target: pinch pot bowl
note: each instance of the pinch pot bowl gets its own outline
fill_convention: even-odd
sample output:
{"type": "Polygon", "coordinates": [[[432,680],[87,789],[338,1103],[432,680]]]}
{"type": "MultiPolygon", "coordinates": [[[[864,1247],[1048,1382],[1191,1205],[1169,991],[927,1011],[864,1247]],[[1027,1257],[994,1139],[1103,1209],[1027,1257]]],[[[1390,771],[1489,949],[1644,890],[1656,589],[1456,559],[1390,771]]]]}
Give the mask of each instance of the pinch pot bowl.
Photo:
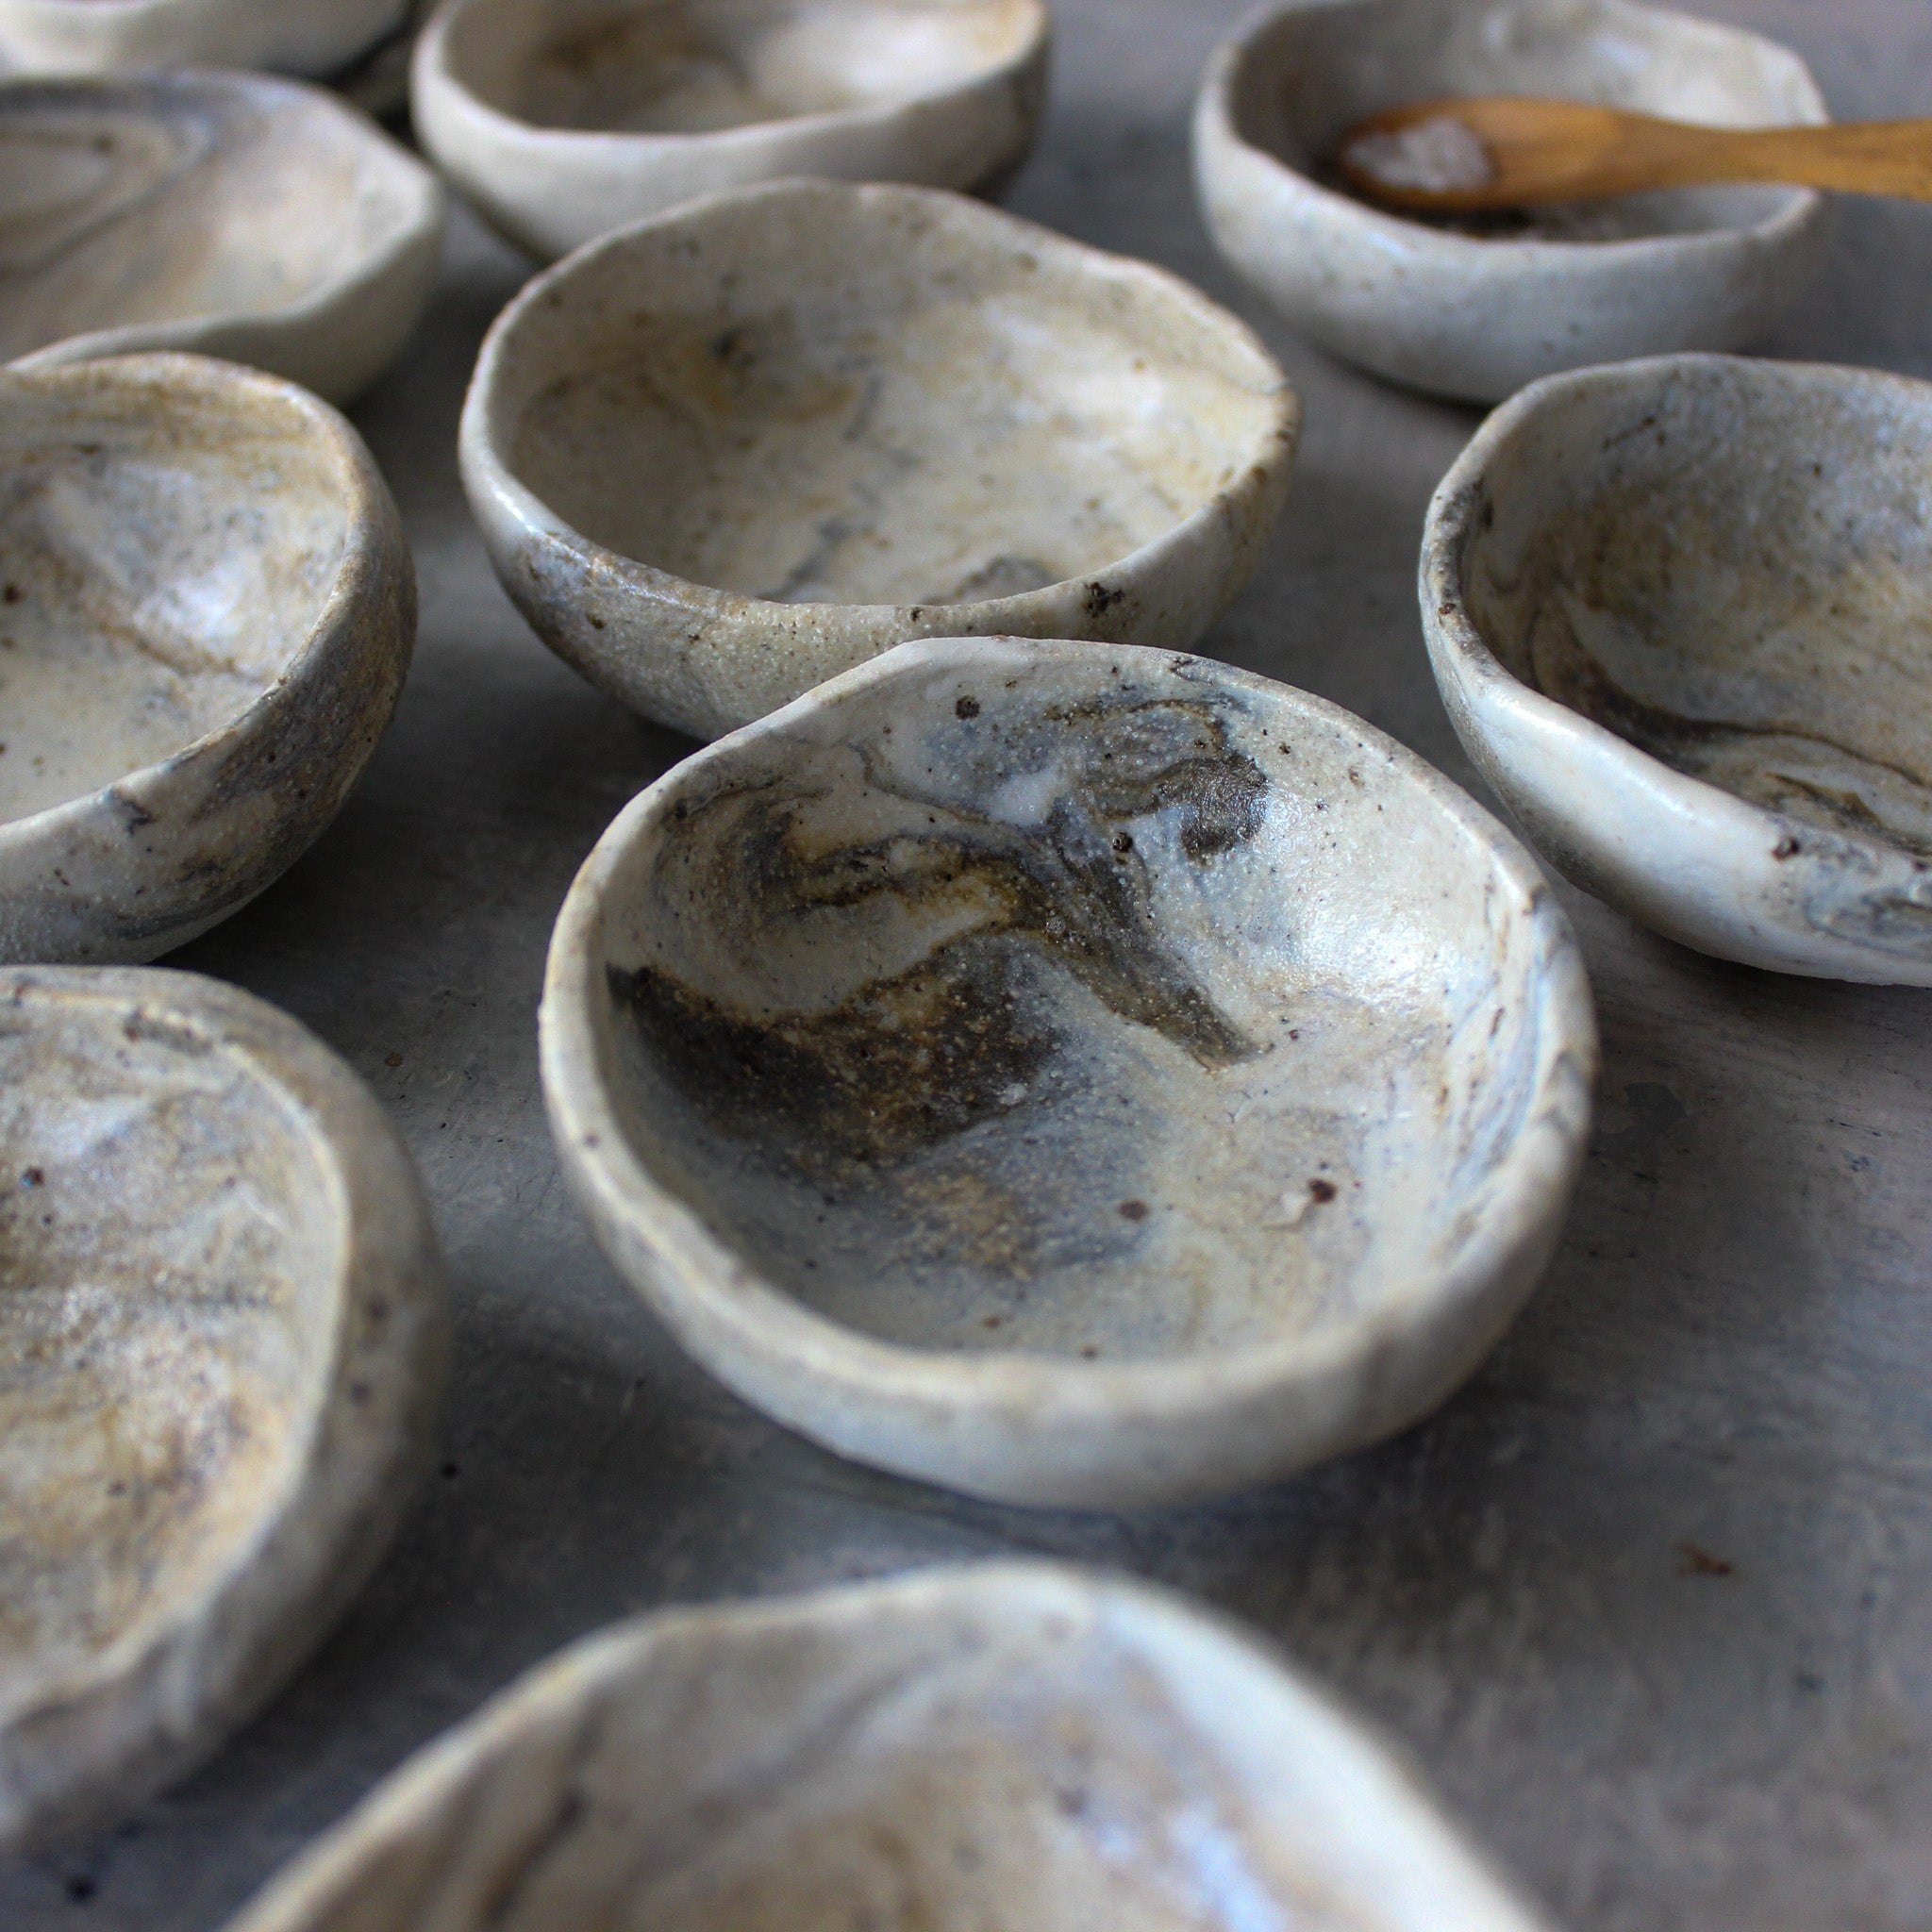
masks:
{"type": "Polygon", "coordinates": [[[208,65],[263,69],[320,76],[346,66],[401,23],[408,0],[0,0],[0,73],[86,75],[208,65]]]}
{"type": "Polygon", "coordinates": [[[1338,138],[1371,113],[1407,102],[1455,94],[1525,94],[1574,99],[1719,126],[1805,125],[1828,118],[1816,84],[1795,54],[1740,29],[1620,0],[1293,0],[1257,16],[1213,57],[1196,101],[1194,159],[1201,207],[1221,254],[1301,332],[1337,356],[1416,389],[1471,400],[1498,401],[1531,380],[1563,369],[1668,351],[1737,349],[1762,336],[1812,273],[1822,253],[1824,204],[1809,191],[1730,186],[1674,191],[1542,211],[1520,230],[1467,233],[1375,209],[1335,186],[1329,166],[1338,138]]]}
{"type": "MultiPolygon", "coordinates": [[[[445,198],[433,174],[358,111],[321,89],[258,74],[162,73],[118,80],[29,80],[0,83],[0,186],[8,214],[0,234],[0,360],[71,361],[157,348],[198,352],[261,367],[340,403],[353,398],[392,362],[427,304],[439,268],[445,198]]],[[[67,11],[104,11],[89,0],[62,0],[67,11]]]]}
{"type": "Polygon", "coordinates": [[[419,42],[412,67],[412,113],[426,151],[507,238],[544,260],[701,196],[791,175],[904,182],[958,190],[996,187],[1018,168],[1031,144],[1045,97],[1049,27],[1044,0],[444,0],[419,42]]]}
{"type": "Polygon", "coordinates": [[[1492,415],[1442,483],[1429,509],[1420,576],[1423,612],[1436,680],[1464,744],[1543,856],[1583,888],[1669,937],[1716,956],[1784,972],[1872,982],[1932,985],[1932,383],[1870,371],[1687,355],[1549,377],[1492,415]]]}
{"type": "Polygon", "coordinates": [[[1121,639],[1182,647],[1194,642],[1250,574],[1285,495],[1300,409],[1292,388],[1243,325],[1165,272],[1082,246],[964,197],[916,188],[794,181],[723,194],[588,247],[533,282],[500,317],[484,344],[462,419],[461,473],[501,580],[540,638],[589,680],[645,715],[708,739],[744,724],[911,635],[991,633],[1121,639]]]}
{"type": "Polygon", "coordinates": [[[210,1756],[291,1674],[359,1588],[386,1546],[428,1440],[440,1380],[445,1318],[440,1272],[423,1198],[394,1130],[356,1075],[297,1024],[252,996],[195,975],[145,968],[14,970],[0,978],[0,1848],[12,1851],[114,1816],[210,1756]]]}
{"type": "Polygon", "coordinates": [[[0,960],[123,964],[154,958],[227,917],[278,877],[327,826],[388,724],[408,669],[416,613],[413,571],[398,514],[359,437],[335,411],[291,384],[206,358],[151,354],[67,366],[0,369],[0,960]]]}
{"type": "Polygon", "coordinates": [[[566,1649],[412,1760],[243,1910],[232,1932],[585,1932],[616,1925],[710,1932],[832,1932],[833,1927],[1038,1928],[1038,1932],[1235,1932],[1291,1925],[1312,1932],[1531,1932],[1535,1923],[1450,1829],[1403,1765],[1324,1696],[1233,1627],[1145,1587],[1043,1564],[987,1564],[750,1605],[662,1612],[622,1624],[566,1649]]]}
{"type": "Polygon", "coordinates": [[[906,644],[679,765],[621,813],[579,874],[554,933],[541,1019],[542,1081],[564,1171],[608,1256],[698,1359],[750,1402],[841,1455],[991,1499],[1119,1507],[1230,1491],[1390,1434],[1426,1411],[1468,1373],[1529,1294],[1557,1237],[1580,1155],[1594,1062],[1593,1018],[1574,942],[1526,854],[1451,784],[1347,712],[1250,674],[1159,651],[1010,639],[906,644]]]}

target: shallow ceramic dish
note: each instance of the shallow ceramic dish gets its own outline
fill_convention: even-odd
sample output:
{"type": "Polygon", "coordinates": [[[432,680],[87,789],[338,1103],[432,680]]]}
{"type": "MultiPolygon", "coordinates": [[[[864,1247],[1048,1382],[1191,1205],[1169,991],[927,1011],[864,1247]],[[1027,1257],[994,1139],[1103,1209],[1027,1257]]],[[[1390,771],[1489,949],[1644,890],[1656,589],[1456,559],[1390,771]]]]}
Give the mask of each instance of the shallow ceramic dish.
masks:
{"type": "Polygon", "coordinates": [[[1582,372],[1540,383],[1491,417],[1440,488],[1429,513],[1422,566],[1422,604],[1436,676],[1462,741],[1543,855],[1574,880],[1657,930],[1712,954],[1782,971],[1866,981],[1932,984],[1932,385],[1870,371],[1683,356],[1582,372]]]}
{"type": "Polygon", "coordinates": [[[1058,1932],[1530,1932],[1535,1922],[1453,1833],[1404,1767],[1323,1695],[1235,1629],[1158,1591],[1043,1564],[988,1564],[775,1602],[664,1613],[621,1625],[562,1652],[408,1765],[241,1914],[229,1932],[565,1932],[617,1926],[752,1932],[1019,1927],[1058,1932]]]}
{"type": "Polygon", "coordinates": [[[646,715],[706,738],[744,724],[908,636],[994,632],[1192,644],[1251,573],[1286,492],[1300,408],[1287,379],[1244,326],[1168,274],[1074,243],[964,197],[914,189],[791,181],[715,198],[587,248],[531,284],[495,324],[480,357],[461,425],[462,476],[501,580],[540,637],[591,682],[646,715]]]}
{"type": "Polygon", "coordinates": [[[202,65],[264,69],[309,75],[325,75],[344,67],[397,25],[408,0],[0,0],[0,73],[73,75],[116,74],[202,65]]]}
{"type": "Polygon", "coordinates": [[[408,669],[416,614],[413,570],[396,509],[360,439],[336,412],[291,384],[209,358],[158,354],[61,367],[0,369],[0,960],[101,962],[151,959],[228,916],[279,876],[327,826],[387,725],[408,669]]]}
{"type": "Polygon", "coordinates": [[[439,165],[509,239],[544,260],[699,196],[790,175],[908,182],[947,189],[994,187],[1017,168],[1031,143],[1045,96],[1049,24],[1042,0],[445,0],[417,46],[411,89],[416,127],[439,165]]]}
{"type": "Polygon", "coordinates": [[[1459,93],[1554,94],[1718,125],[1807,124],[1828,118],[1814,81],[1794,54],[1738,29],[1622,0],[1294,0],[1257,17],[1212,58],[1199,96],[1193,131],[1197,186],[1204,212],[1222,254],[1296,327],[1337,355],[1400,382],[1457,397],[1492,401],[1552,371],[1663,351],[1741,347],[1765,331],[1816,267],[1823,238],[1821,198],[1807,192],[1745,186],[1680,191],[1541,213],[1523,233],[1476,236],[1381,212],[1327,184],[1325,164],[1340,135],[1368,114],[1404,102],[1459,93]]]}
{"type": "Polygon", "coordinates": [[[355,1074],[294,1022],[249,995],[192,974],[136,969],[50,969],[0,974],[0,1848],[9,1849],[124,1808],[208,1757],[295,1669],[363,1583],[393,1531],[434,1421],[445,1322],[440,1270],[423,1198],[394,1129],[355,1074]]]}
{"type": "Polygon", "coordinates": [[[321,90],[256,74],[159,75],[122,81],[20,81],[0,86],[0,359],[73,360],[148,349],[192,350],[267,368],[339,403],[354,396],[393,360],[427,303],[439,269],[444,197],[433,175],[358,112],[321,90]]]}
{"type": "Polygon", "coordinates": [[[1128,1506],[1237,1489],[1392,1432],[1434,1405],[1470,1371],[1532,1290],[1558,1231],[1583,1143],[1595,1041],[1576,948],[1527,855],[1447,781],[1353,716],[1254,675],[1159,652],[1060,641],[956,639],[906,645],[678,766],[620,815],[578,875],[554,935],[541,1022],[543,1083],[564,1170],[608,1255],[704,1364],[766,1411],[845,1455],[986,1496],[1034,1504],[1128,1506]]]}

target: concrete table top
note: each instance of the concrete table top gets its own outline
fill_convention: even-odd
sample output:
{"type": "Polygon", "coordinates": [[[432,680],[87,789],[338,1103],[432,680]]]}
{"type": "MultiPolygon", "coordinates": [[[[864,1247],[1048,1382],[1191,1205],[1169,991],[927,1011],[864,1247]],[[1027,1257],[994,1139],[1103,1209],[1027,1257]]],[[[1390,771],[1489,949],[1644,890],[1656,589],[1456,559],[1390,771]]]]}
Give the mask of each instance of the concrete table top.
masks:
{"type": "MultiPolygon", "coordinates": [[[[356,412],[408,518],[425,591],[419,657],[395,728],[334,830],[266,897],[170,962],[235,980],[311,1025],[375,1084],[420,1160],[447,1249],[460,1324],[443,1461],[371,1592],[295,1684],[204,1773],[108,1836],[0,1872],[0,1923],[14,1932],[211,1932],[281,1862],[406,1755],[557,1645],[622,1615],[660,1604],[787,1591],[944,1559],[1029,1551],[1121,1568],[1190,1590],[1270,1634],[1408,1746],[1461,1822],[1560,1924],[1607,1932],[1860,1932],[1932,1923],[1932,996],[1773,977],[1681,952],[1565,889],[1599,996],[1606,1057],[1594,1151],[1558,1261],[1503,1350],[1433,1421],[1386,1447],[1220,1506],[1124,1518],[1002,1511],[841,1463],[746,1410],[690,1364],[605,1264],[558,1183],[537,1086],[533,1017],[549,924],[577,864],[618,807],[688,748],[583,686],[535,641],[496,588],[456,483],[455,420],[476,343],[528,267],[465,218],[456,227],[442,295],[407,359],[356,412]]],[[[1241,0],[1059,0],[1058,79],[1046,137],[1010,205],[1079,238],[1162,261],[1256,320],[1305,394],[1307,428],[1291,505],[1257,580],[1207,641],[1209,652],[1338,699],[1472,783],[1426,671],[1412,581],[1425,500],[1479,420],[1342,370],[1274,326],[1217,265],[1194,212],[1185,117],[1202,63],[1241,0]]],[[[1932,373],[1932,208],[1845,204],[1829,269],[1771,346],[1778,354],[1932,373]]],[[[1703,0],[1803,51],[1840,117],[1932,113],[1932,11],[1919,0],[1703,0]]]]}

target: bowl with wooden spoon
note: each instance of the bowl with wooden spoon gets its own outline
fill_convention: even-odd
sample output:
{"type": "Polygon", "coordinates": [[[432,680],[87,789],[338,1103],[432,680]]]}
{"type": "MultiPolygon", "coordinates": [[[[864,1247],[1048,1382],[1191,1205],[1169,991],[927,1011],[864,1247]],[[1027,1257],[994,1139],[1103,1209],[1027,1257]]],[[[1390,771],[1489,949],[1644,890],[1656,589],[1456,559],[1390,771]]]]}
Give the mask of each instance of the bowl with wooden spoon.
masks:
{"type": "MultiPolygon", "coordinates": [[[[1828,115],[1812,76],[1793,53],[1752,33],[1624,0],[1291,0],[1243,27],[1213,58],[1199,95],[1193,133],[1202,210],[1222,254],[1295,327],[1332,353],[1408,386],[1466,400],[1495,401],[1555,371],[1672,351],[1739,349],[1762,337],[1816,268],[1824,236],[1824,203],[1813,190],[1745,180],[1520,208],[1417,215],[1376,205],[1351,187],[1341,164],[1343,142],[1367,120],[1396,108],[1467,95],[1548,97],[1725,129],[1823,125],[1828,115]]],[[[1468,142],[1417,153],[1424,181],[1455,183],[1468,142]]]]}

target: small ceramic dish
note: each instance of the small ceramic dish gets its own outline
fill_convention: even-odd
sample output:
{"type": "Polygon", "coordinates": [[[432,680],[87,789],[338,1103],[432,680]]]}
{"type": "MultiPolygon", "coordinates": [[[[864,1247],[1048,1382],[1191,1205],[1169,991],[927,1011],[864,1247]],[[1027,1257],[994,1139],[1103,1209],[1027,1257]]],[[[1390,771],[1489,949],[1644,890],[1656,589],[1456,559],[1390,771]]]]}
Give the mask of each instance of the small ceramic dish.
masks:
{"type": "Polygon", "coordinates": [[[120,81],[23,81],[0,84],[0,360],[68,361],[157,348],[196,351],[262,367],[340,403],[354,396],[393,361],[428,301],[439,270],[444,202],[434,175],[360,113],[321,89],[256,74],[164,74],[120,81]]]}
{"type": "Polygon", "coordinates": [[[1167,273],[1079,245],[964,197],[916,189],[793,181],[713,198],[583,250],[527,287],[485,341],[462,419],[462,475],[502,582],[540,637],[592,683],[648,716],[705,738],[744,724],[908,636],[992,632],[1192,644],[1250,575],[1285,496],[1300,408],[1285,376],[1243,325],[1167,273]]]}
{"type": "Polygon", "coordinates": [[[411,80],[415,126],[436,162],[508,238],[544,260],[700,196],[790,175],[908,182],[946,189],[995,188],[1017,169],[1030,146],[1044,101],[1049,36],[1044,0],[444,0],[418,44],[411,80]]]}
{"type": "Polygon", "coordinates": [[[53,969],[0,974],[0,1848],[10,1850],[115,1814],[204,1760],[290,1676],[367,1578],[390,1540],[433,1426],[446,1326],[441,1274],[425,1202],[394,1129],[357,1076],[296,1023],[253,997],[193,974],[136,969],[53,969]]]}
{"type": "Polygon", "coordinates": [[[1354,716],[1248,673],[1160,652],[1065,641],[954,639],[905,645],[679,765],[621,814],[582,869],[554,932],[541,1022],[542,1079],[565,1174],[612,1259],[701,1361],[752,1403],[843,1455],[988,1497],[1040,1505],[1136,1506],[1232,1491],[1389,1434],[1417,1418],[1465,1377],[1530,1292],[1557,1237],[1583,1147],[1595,1042],[1576,947],[1527,854],[1446,780],[1354,716]]]}
{"type": "Polygon", "coordinates": [[[1573,880],[1658,931],[1706,952],[1778,971],[1874,982],[1932,984],[1932,384],[1868,371],[1691,355],[1580,372],[1537,384],[1491,417],[1439,489],[1427,520],[1420,593],[1435,675],[1462,741],[1545,858],[1573,880]]]}
{"type": "Polygon", "coordinates": [[[398,514],[366,449],[346,421],[292,384],[203,358],[156,355],[0,374],[0,959],[106,963],[152,959],[232,913],[278,877],[327,826],[387,726],[408,669],[416,614],[413,570],[398,514]]]}
{"type": "Polygon", "coordinates": [[[1330,184],[1327,161],[1340,136],[1370,113],[1409,101],[1454,94],[1511,93],[1573,98],[1716,125],[1810,124],[1828,118],[1815,83],[1796,55],[1740,29],[1619,0],[1292,0],[1256,18],[1212,58],[1197,102],[1193,139],[1198,192],[1209,227],[1224,257],[1297,328],[1336,355],[1408,386],[1462,398],[1493,402],[1549,372],[1671,350],[1740,348],[1765,332],[1821,258],[1823,202],[1811,192],[1753,186],[1687,190],[1541,211],[1513,231],[1461,232],[1377,210],[1330,184]]]}
{"type": "Polygon", "coordinates": [[[0,74],[93,75],[205,65],[259,69],[318,76],[344,68],[397,26],[408,0],[0,0],[0,74]]]}
{"type": "Polygon", "coordinates": [[[1411,1774],[1354,1720],[1243,1633],[1159,1591],[1047,1564],[989,1564],[753,1605],[665,1612],[620,1625],[563,1651],[414,1759],[268,1888],[228,1932],[562,1932],[675,1926],[693,1932],[804,1932],[804,1928],[1033,1927],[1039,1932],[1265,1932],[1292,1925],[1317,1932],[1533,1932],[1535,1922],[1449,1827],[1411,1774]]]}

